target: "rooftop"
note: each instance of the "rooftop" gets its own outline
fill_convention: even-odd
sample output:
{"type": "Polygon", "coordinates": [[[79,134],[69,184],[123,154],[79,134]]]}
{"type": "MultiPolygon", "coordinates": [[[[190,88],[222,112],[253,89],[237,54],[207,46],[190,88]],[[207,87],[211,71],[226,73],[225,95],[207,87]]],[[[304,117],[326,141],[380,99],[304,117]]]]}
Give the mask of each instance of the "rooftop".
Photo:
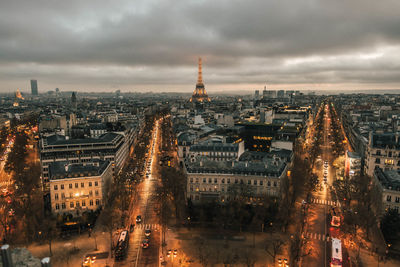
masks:
{"type": "Polygon", "coordinates": [[[213,161],[208,159],[204,157],[197,157],[195,161],[185,161],[185,166],[188,173],[200,173],[223,174],[253,175],[257,176],[280,177],[285,169],[287,162],[278,158],[265,158],[262,162],[246,161],[213,161]]]}
{"type": "Polygon", "coordinates": [[[394,148],[400,148],[400,138],[398,138],[398,135],[394,133],[373,133],[372,136],[372,142],[373,147],[378,148],[387,148],[385,147],[394,148]]]}
{"type": "Polygon", "coordinates": [[[87,177],[92,176],[100,176],[107,168],[111,164],[110,161],[94,160],[92,163],[84,165],[85,164],[70,164],[66,161],[52,162],[49,166],[49,180],[55,180],[69,178],[87,177]]]}
{"type": "Polygon", "coordinates": [[[123,137],[122,135],[109,132],[111,133],[106,133],[102,135],[97,138],[72,139],[68,139],[64,136],[60,135],[54,135],[50,136],[45,139],[45,145],[49,146],[58,145],[70,145],[89,144],[108,143],[112,142],[117,139],[123,137]]]}
{"type": "Polygon", "coordinates": [[[230,143],[224,143],[216,141],[211,140],[207,140],[198,144],[195,144],[190,147],[190,151],[234,151],[238,151],[239,146],[238,144],[230,143]]]}
{"type": "Polygon", "coordinates": [[[383,188],[390,190],[400,191],[400,175],[398,171],[396,170],[390,170],[384,171],[380,168],[376,168],[375,171],[375,175],[379,181],[383,188]]]}

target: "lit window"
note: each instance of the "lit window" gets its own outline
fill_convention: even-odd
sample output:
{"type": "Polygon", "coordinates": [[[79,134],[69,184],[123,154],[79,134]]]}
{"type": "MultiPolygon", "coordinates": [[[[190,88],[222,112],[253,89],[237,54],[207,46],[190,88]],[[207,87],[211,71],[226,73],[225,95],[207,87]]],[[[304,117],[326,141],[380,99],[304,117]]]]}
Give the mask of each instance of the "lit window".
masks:
{"type": "Polygon", "coordinates": [[[385,159],[385,164],[389,165],[393,165],[394,164],[394,160],[392,159],[385,159]]]}

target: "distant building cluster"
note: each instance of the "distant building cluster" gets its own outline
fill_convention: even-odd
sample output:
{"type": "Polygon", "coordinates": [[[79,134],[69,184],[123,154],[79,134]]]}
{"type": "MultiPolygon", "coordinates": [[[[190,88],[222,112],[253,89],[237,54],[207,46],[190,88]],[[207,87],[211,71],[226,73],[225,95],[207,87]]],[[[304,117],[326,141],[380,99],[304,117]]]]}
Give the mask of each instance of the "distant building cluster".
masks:
{"type": "Polygon", "coordinates": [[[382,95],[351,94],[349,95],[342,95],[335,97],[335,102],[336,108],[340,113],[341,118],[350,143],[355,150],[355,153],[348,153],[349,163],[348,170],[350,174],[362,172],[367,176],[372,177],[375,184],[382,193],[381,203],[382,211],[389,209],[399,210],[400,202],[400,114],[400,100],[399,96],[390,94],[382,95]],[[355,169],[351,169],[351,162],[356,162],[355,169]]]}
{"type": "Polygon", "coordinates": [[[264,90],[261,97],[258,90],[254,97],[237,97],[229,96],[213,98],[210,102],[197,103],[182,101],[175,101],[171,106],[171,112],[174,130],[177,137],[178,154],[179,160],[187,176],[186,197],[195,203],[210,201],[226,202],[242,195],[250,202],[256,203],[264,197],[280,197],[282,180],[286,179],[293,160],[293,148],[298,139],[303,137],[309,121],[313,118],[315,102],[315,96],[306,96],[294,91],[270,91],[264,90]]]}

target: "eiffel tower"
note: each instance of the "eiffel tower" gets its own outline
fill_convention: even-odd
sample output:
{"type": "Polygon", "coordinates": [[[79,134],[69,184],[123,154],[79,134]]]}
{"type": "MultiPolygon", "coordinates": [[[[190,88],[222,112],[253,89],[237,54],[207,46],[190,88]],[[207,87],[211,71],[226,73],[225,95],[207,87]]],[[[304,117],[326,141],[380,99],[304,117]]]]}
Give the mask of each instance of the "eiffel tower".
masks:
{"type": "Polygon", "coordinates": [[[199,58],[198,67],[198,79],[196,85],[196,87],[190,100],[190,102],[210,102],[210,99],[207,94],[205,88],[202,78],[202,62],[201,58],[199,58]]]}

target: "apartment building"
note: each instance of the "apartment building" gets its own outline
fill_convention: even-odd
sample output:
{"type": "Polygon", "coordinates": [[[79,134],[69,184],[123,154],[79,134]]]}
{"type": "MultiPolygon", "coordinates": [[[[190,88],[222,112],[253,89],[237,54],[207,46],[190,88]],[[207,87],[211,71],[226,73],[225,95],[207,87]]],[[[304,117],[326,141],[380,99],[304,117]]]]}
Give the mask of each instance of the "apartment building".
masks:
{"type": "Polygon", "coordinates": [[[371,132],[369,135],[369,139],[365,154],[364,173],[372,177],[374,173],[375,168],[378,167],[384,170],[400,170],[400,141],[398,133],[383,133],[371,132]]]}
{"type": "Polygon", "coordinates": [[[381,207],[382,207],[381,212],[389,209],[393,209],[399,212],[400,206],[400,173],[396,170],[387,170],[385,171],[380,168],[376,168],[374,172],[375,184],[379,189],[382,194],[382,198],[381,207]]]}
{"type": "Polygon", "coordinates": [[[79,216],[85,211],[94,211],[101,207],[103,203],[103,197],[105,193],[106,184],[112,182],[112,165],[110,161],[96,160],[87,164],[71,164],[65,161],[53,162],[49,164],[49,182],[51,209],[53,213],[68,213],[74,216],[79,216]]]}
{"type": "Polygon", "coordinates": [[[123,135],[114,133],[106,133],[97,138],[73,139],[59,135],[53,135],[48,137],[42,138],[39,145],[40,149],[43,183],[45,190],[48,190],[49,174],[49,167],[50,163],[59,162],[67,162],[71,164],[83,164],[91,162],[94,160],[110,161],[113,173],[118,172],[122,167],[129,154],[129,148],[125,141],[125,137],[123,135]]]}
{"type": "Polygon", "coordinates": [[[187,197],[194,202],[209,201],[208,200],[225,202],[237,197],[243,192],[250,202],[256,202],[258,197],[267,196],[271,196],[280,197],[281,181],[286,178],[288,167],[287,161],[278,157],[265,158],[261,161],[215,161],[202,156],[193,161],[186,160],[184,165],[187,176],[187,197]]]}
{"type": "Polygon", "coordinates": [[[210,139],[190,146],[188,156],[189,160],[194,160],[198,156],[204,156],[211,160],[220,161],[237,160],[244,151],[244,142],[234,143],[227,143],[221,138],[217,138],[215,137],[210,139]]]}

